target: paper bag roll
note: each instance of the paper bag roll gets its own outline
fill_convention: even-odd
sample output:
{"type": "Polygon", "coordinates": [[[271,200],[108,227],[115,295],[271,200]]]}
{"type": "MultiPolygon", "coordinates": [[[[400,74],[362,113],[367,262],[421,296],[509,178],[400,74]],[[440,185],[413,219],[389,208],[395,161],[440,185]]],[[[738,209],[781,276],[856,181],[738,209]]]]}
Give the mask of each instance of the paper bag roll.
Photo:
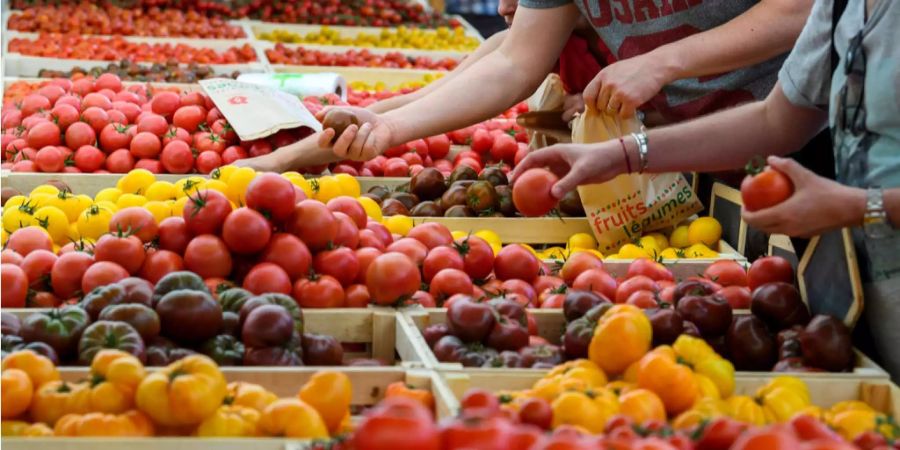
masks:
{"type": "Polygon", "coordinates": [[[347,81],[340,75],[336,73],[278,73],[274,74],[254,73],[240,75],[237,80],[243,82],[261,85],[281,90],[300,97],[311,96],[322,96],[328,94],[335,94],[345,101],[347,93],[347,81]]]}

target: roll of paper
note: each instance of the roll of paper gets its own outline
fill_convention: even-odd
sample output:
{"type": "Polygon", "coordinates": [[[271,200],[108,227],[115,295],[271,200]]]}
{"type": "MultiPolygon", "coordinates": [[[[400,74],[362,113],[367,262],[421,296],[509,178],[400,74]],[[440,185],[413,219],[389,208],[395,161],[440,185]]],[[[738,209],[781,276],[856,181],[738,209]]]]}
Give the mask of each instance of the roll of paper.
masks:
{"type": "Polygon", "coordinates": [[[243,82],[274,88],[302,97],[309,96],[322,96],[328,94],[335,94],[345,101],[347,93],[347,82],[342,76],[336,73],[277,73],[273,74],[257,73],[241,74],[237,80],[243,82]]]}

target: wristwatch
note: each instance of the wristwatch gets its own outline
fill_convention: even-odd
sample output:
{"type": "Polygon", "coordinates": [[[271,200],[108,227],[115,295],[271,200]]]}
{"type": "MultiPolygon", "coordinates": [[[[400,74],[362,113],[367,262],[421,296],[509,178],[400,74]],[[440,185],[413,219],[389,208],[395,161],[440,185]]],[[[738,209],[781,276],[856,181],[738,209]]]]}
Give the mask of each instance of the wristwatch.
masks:
{"type": "Polygon", "coordinates": [[[871,187],[867,189],[867,196],[866,209],[863,224],[864,231],[867,237],[873,239],[880,239],[890,236],[894,230],[888,218],[887,213],[884,207],[883,194],[883,190],[879,187],[871,187]]]}

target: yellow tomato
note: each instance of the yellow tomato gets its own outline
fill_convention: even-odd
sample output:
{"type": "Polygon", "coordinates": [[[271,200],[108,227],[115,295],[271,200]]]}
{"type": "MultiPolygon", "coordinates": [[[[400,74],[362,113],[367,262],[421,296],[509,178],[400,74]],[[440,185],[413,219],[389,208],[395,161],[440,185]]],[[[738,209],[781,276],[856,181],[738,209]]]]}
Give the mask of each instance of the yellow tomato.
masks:
{"type": "Polygon", "coordinates": [[[114,213],[118,211],[118,207],[113,203],[108,202],[104,201],[99,201],[101,202],[96,202],[92,205],[90,206],[97,205],[103,207],[114,213]]]}
{"type": "Polygon", "coordinates": [[[20,206],[27,202],[27,198],[23,195],[16,195],[9,198],[3,206],[4,211],[11,208],[20,206]]]}
{"type": "Polygon", "coordinates": [[[58,244],[66,243],[69,230],[69,222],[65,213],[57,207],[51,206],[46,206],[37,210],[34,215],[36,222],[47,231],[53,241],[58,244]]]}
{"type": "Polygon", "coordinates": [[[144,209],[145,209],[152,214],[157,223],[172,215],[172,207],[165,202],[161,201],[149,201],[143,205],[144,209]]]}
{"type": "Polygon", "coordinates": [[[362,206],[366,213],[368,217],[372,218],[373,220],[381,222],[383,218],[382,212],[380,206],[372,199],[368,197],[360,197],[357,199],[362,206]]]}
{"type": "Polygon", "coordinates": [[[120,196],[116,203],[116,207],[119,209],[123,209],[128,207],[137,206],[143,206],[147,202],[147,198],[141,195],[135,194],[125,193],[120,196]]]}
{"type": "Polygon", "coordinates": [[[688,233],[689,229],[687,225],[682,225],[675,228],[672,233],[669,239],[669,243],[672,247],[679,248],[687,248],[690,244],[688,237],[688,233]]]}
{"type": "Polygon", "coordinates": [[[174,201],[175,202],[171,205],[172,211],[172,216],[182,216],[184,208],[189,198],[185,196],[186,197],[181,197],[174,201]]]}
{"type": "Polygon", "coordinates": [[[660,256],[665,259],[679,259],[685,257],[684,251],[680,249],[672,248],[674,247],[666,248],[660,252],[660,256]]]}
{"type": "Polygon", "coordinates": [[[77,224],[79,234],[84,237],[96,240],[102,235],[108,232],[109,224],[113,214],[111,210],[98,204],[96,204],[82,212],[78,219],[77,224]]]}
{"type": "Polygon", "coordinates": [[[664,247],[658,247],[656,239],[652,236],[648,236],[640,237],[639,244],[642,248],[646,254],[652,258],[656,258],[660,252],[664,247]]]}
{"type": "Polygon", "coordinates": [[[337,181],[341,189],[342,195],[354,197],[355,198],[360,196],[361,192],[361,188],[359,183],[356,178],[348,174],[342,173],[334,175],[334,177],[337,181]]]}
{"type": "Polygon", "coordinates": [[[78,231],[77,222],[75,223],[70,223],[68,226],[66,239],[69,241],[77,241],[81,239],[81,235],[78,231]]]}
{"type": "Polygon", "coordinates": [[[116,185],[123,193],[128,193],[141,194],[145,192],[148,187],[156,181],[155,176],[153,173],[145,169],[134,169],[119,179],[116,185]]]}
{"type": "Polygon", "coordinates": [[[468,233],[461,231],[454,231],[450,233],[452,237],[455,240],[463,239],[467,237],[468,233]]]}
{"type": "Polygon", "coordinates": [[[688,228],[688,240],[691,245],[702,243],[709,247],[715,247],[722,235],[722,229],[721,225],[715,218],[709,217],[701,217],[691,222],[688,228]]]}
{"type": "Polygon", "coordinates": [[[620,249],[618,253],[619,258],[625,259],[629,259],[650,258],[650,255],[642,248],[637,245],[633,244],[624,244],[620,249]]]}
{"type": "Polygon", "coordinates": [[[294,185],[298,187],[303,191],[307,198],[313,198],[313,190],[310,184],[303,176],[298,173],[294,172],[288,172],[282,175],[294,185]]]}
{"type": "Polygon", "coordinates": [[[219,180],[223,182],[227,183],[230,177],[239,167],[231,165],[221,166],[222,167],[217,168],[210,173],[210,178],[219,180]]]}
{"type": "Polygon", "coordinates": [[[718,255],[718,253],[710,249],[702,243],[698,243],[690,246],[684,253],[686,254],[688,258],[716,258],[718,255]]]}
{"type": "Polygon", "coordinates": [[[567,248],[581,248],[583,249],[596,248],[598,244],[594,237],[590,234],[586,233],[576,233],[569,238],[567,242],[567,248]]]}
{"type": "Polygon", "coordinates": [[[257,175],[254,169],[247,167],[240,167],[232,173],[227,182],[228,188],[227,194],[229,199],[236,203],[243,205],[245,204],[245,196],[247,187],[257,175]]]}
{"type": "Polygon", "coordinates": [[[5,209],[2,215],[2,224],[4,229],[11,233],[12,232],[18,229],[33,225],[36,223],[33,215],[34,210],[29,206],[25,206],[28,204],[24,204],[16,207],[5,209]]]}
{"type": "Polygon", "coordinates": [[[669,242],[665,235],[659,232],[655,232],[647,235],[648,236],[653,237],[656,242],[657,249],[664,249],[670,246],[669,242]]]}
{"type": "Polygon", "coordinates": [[[340,184],[336,178],[331,176],[325,176],[312,180],[310,183],[313,189],[313,198],[324,203],[338,196],[342,195],[342,189],[340,184]]]}
{"type": "Polygon", "coordinates": [[[568,257],[567,251],[561,247],[551,247],[544,250],[539,256],[543,259],[552,259],[563,260],[568,257]]]}
{"type": "MultiPolygon", "coordinates": [[[[75,196],[78,203],[78,212],[79,214],[83,211],[88,208],[96,202],[89,195],[83,194],[79,194],[75,196]]],[[[67,214],[68,216],[68,211],[67,214]]]]}
{"type": "Polygon", "coordinates": [[[47,193],[36,193],[29,196],[29,201],[36,209],[47,205],[55,196],[47,193]]]}
{"type": "Polygon", "coordinates": [[[584,249],[578,248],[580,249],[573,249],[570,256],[575,254],[577,253],[584,252],[589,253],[601,259],[604,259],[604,255],[598,250],[590,248],[591,249],[584,249]]]}
{"type": "Polygon", "coordinates": [[[502,241],[499,235],[492,230],[483,229],[475,232],[474,235],[479,237],[485,240],[489,244],[493,247],[496,246],[502,246],[502,241]]]}
{"type": "Polygon", "coordinates": [[[4,228],[0,227],[0,245],[1,245],[5,246],[8,240],[9,236],[9,234],[4,228]]]}
{"type": "Polygon", "coordinates": [[[205,179],[201,177],[189,177],[180,179],[174,183],[175,187],[175,195],[176,199],[179,199],[185,197],[190,194],[193,194],[196,190],[197,186],[205,181],[205,179]]]}
{"type": "Polygon", "coordinates": [[[120,189],[113,187],[101,189],[95,196],[94,201],[107,201],[115,203],[122,194],[123,193],[120,189]]]}
{"type": "Polygon", "coordinates": [[[36,194],[47,194],[52,196],[56,196],[60,192],[58,188],[52,185],[47,184],[43,184],[36,187],[31,191],[29,195],[33,196],[36,194]]]}
{"type": "Polygon", "coordinates": [[[215,190],[227,196],[228,192],[228,186],[224,181],[211,179],[205,182],[204,188],[210,190],[215,190]]]}
{"type": "Polygon", "coordinates": [[[174,184],[166,181],[157,181],[148,186],[144,194],[148,201],[163,201],[176,198],[176,188],[174,184]]]}
{"type": "Polygon", "coordinates": [[[404,215],[393,215],[395,216],[390,216],[384,219],[384,224],[390,232],[404,236],[413,228],[414,224],[412,218],[404,215]]]}

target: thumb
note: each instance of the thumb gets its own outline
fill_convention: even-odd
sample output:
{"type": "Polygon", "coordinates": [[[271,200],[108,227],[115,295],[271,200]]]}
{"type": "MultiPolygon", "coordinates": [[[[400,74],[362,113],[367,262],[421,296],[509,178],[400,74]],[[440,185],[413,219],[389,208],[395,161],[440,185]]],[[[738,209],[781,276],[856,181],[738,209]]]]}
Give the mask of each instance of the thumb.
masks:
{"type": "Polygon", "coordinates": [[[789,158],[784,158],[773,156],[767,157],[767,162],[769,166],[789,177],[795,184],[800,183],[806,180],[812,172],[811,172],[793,159],[789,158]]]}

